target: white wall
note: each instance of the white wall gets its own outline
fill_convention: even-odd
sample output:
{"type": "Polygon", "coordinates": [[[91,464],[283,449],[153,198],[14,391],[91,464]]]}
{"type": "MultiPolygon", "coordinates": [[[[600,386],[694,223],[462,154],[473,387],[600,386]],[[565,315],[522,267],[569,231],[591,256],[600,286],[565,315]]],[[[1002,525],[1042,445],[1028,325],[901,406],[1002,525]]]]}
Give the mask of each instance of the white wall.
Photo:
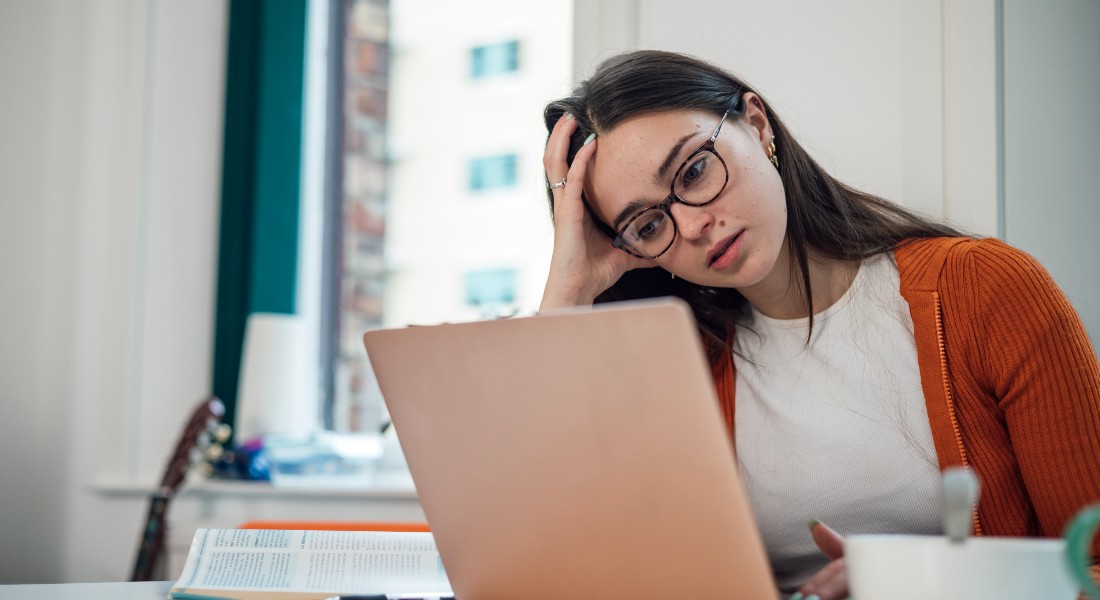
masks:
{"type": "Polygon", "coordinates": [[[224,72],[225,3],[221,0],[175,2],[152,0],[13,0],[0,5],[0,167],[0,275],[3,303],[0,313],[0,401],[5,451],[0,457],[3,496],[0,517],[0,583],[125,579],[134,552],[143,501],[103,496],[93,488],[109,481],[131,481],[151,486],[167,456],[185,414],[209,390],[224,72]]]}
{"type": "Polygon", "coordinates": [[[1037,256],[1065,289],[1096,340],[1100,333],[1100,280],[1090,258],[1100,255],[1100,238],[1092,231],[1100,221],[1100,168],[1100,124],[1095,107],[1100,88],[1100,6],[1095,0],[1004,0],[1003,55],[998,50],[997,0],[942,2],[938,0],[784,0],[780,2],[685,0],[609,0],[576,3],[574,63],[579,74],[590,74],[600,59],[631,48],[657,48],[690,53],[722,64],[762,91],[810,152],[839,179],[931,215],[946,218],[974,233],[997,236],[1037,256]],[[1003,59],[1003,90],[997,69],[1003,59]],[[997,105],[1004,98],[1003,122],[997,105]]]}
{"type": "Polygon", "coordinates": [[[74,149],[62,144],[64,130],[72,127],[71,100],[54,90],[60,85],[52,75],[53,65],[70,41],[54,39],[55,19],[51,4],[28,1],[0,8],[0,81],[4,81],[0,99],[0,249],[0,433],[4,443],[0,461],[0,527],[6,539],[20,542],[0,542],[0,581],[53,579],[60,571],[56,563],[65,546],[58,531],[65,515],[65,482],[68,476],[67,380],[53,374],[70,372],[73,361],[68,343],[73,317],[64,299],[72,296],[74,269],[62,256],[68,254],[77,228],[76,219],[67,219],[65,197],[73,193],[72,183],[53,176],[52,163],[70,161],[74,149]]]}
{"type": "Polygon", "coordinates": [[[1046,266],[1083,317],[1090,330],[1094,347],[1100,339],[1100,269],[1095,262],[1100,253],[1100,159],[1100,94],[1100,3],[1095,0],[1060,0],[1054,3],[1038,3],[1025,0],[1004,0],[1004,102],[1005,240],[1032,253],[1046,266]]]}
{"type": "MultiPolygon", "coordinates": [[[[689,53],[723,65],[760,90],[808,150],[831,172],[844,181],[935,216],[945,216],[945,112],[949,111],[943,74],[945,25],[949,20],[938,1],[882,0],[789,0],[769,3],[738,1],[716,3],[703,0],[617,0],[578,7],[577,26],[589,30],[587,46],[578,38],[575,63],[581,73],[591,73],[598,60],[627,48],[656,48],[689,53]]],[[[995,233],[994,196],[990,193],[987,210],[966,214],[962,224],[985,233],[995,233]]],[[[974,67],[993,69],[993,61],[974,67]]]]}

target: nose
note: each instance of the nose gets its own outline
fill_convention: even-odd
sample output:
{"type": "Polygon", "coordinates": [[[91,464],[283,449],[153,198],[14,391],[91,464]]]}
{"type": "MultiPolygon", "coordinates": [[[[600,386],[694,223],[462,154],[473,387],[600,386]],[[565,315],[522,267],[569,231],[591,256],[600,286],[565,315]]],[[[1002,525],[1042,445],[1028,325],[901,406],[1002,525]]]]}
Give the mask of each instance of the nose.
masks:
{"type": "Polygon", "coordinates": [[[704,234],[713,226],[714,218],[712,211],[712,205],[702,206],[692,206],[677,202],[673,202],[669,209],[673,216],[680,236],[687,240],[695,240],[704,234]]]}

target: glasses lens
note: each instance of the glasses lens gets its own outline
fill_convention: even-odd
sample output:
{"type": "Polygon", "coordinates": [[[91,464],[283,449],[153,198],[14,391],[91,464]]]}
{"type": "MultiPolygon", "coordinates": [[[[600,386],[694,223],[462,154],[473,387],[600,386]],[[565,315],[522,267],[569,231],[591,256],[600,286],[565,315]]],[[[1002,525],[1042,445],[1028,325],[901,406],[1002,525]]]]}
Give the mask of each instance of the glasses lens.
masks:
{"type": "Polygon", "coordinates": [[[673,183],[673,192],[682,202],[692,205],[701,205],[709,203],[719,195],[727,182],[728,174],[724,163],[716,154],[709,150],[703,150],[691,156],[684,164],[673,183]]]}
{"type": "Polygon", "coordinates": [[[675,228],[670,215],[658,207],[653,207],[642,212],[629,222],[619,235],[621,243],[635,254],[642,257],[649,258],[654,257],[664,252],[670,244],[675,234],[675,228]]]}

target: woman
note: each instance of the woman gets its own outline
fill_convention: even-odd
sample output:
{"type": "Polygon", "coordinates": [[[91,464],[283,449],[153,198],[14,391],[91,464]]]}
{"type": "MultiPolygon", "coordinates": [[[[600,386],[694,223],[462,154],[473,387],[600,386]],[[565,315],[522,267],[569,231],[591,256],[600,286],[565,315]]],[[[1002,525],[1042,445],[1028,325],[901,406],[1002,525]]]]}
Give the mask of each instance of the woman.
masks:
{"type": "Polygon", "coordinates": [[[549,134],[544,161],[555,228],[555,247],[541,309],[647,297],[678,296],[691,304],[706,345],[742,473],[780,589],[796,598],[842,599],[848,594],[841,539],[817,518],[845,533],[883,532],[940,534],[939,472],[950,465],[969,465],[984,483],[974,525],[979,535],[1057,536],[1075,511],[1100,497],[1100,367],[1080,320],[1044,269],[1029,256],[994,239],[975,239],[875,196],[844,186],[813,161],[758,92],[723,70],[687,56],[643,50],[609,59],[569,97],[548,104],[544,114],[549,134]]]}

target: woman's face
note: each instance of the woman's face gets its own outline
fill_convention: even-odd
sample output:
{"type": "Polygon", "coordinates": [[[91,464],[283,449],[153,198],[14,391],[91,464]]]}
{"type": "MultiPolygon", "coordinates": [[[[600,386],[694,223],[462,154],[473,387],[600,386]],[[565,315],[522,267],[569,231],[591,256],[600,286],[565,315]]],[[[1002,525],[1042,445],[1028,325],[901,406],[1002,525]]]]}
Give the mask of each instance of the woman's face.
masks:
{"type": "MultiPolygon", "coordinates": [[[[707,286],[746,289],[771,279],[787,278],[785,234],[787,219],[784,191],[778,171],[769,160],[765,151],[773,136],[760,101],[753,94],[745,94],[746,111],[741,119],[726,118],[714,146],[728,168],[729,181],[714,201],[701,207],[672,202],[670,209],[679,233],[669,250],[652,262],[691,283],[707,286]]],[[[635,213],[661,203],[670,193],[671,182],[679,166],[711,137],[721,117],[704,111],[675,111],[646,114],[625,121],[600,136],[585,186],[585,195],[600,218],[618,232],[635,213]]]]}

